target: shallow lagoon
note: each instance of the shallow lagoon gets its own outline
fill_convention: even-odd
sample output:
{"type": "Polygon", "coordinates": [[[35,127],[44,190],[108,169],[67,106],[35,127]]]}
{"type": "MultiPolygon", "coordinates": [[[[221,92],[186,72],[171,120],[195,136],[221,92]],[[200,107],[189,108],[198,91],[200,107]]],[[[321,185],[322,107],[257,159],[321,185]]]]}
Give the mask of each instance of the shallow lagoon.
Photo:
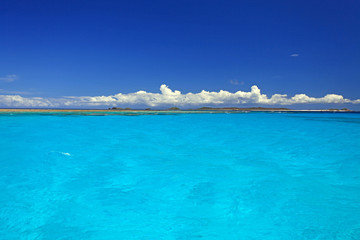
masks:
{"type": "Polygon", "coordinates": [[[7,239],[338,239],[360,239],[360,114],[352,113],[259,113],[232,114],[195,114],[112,116],[93,116],[54,114],[0,114],[0,239],[7,239]]]}

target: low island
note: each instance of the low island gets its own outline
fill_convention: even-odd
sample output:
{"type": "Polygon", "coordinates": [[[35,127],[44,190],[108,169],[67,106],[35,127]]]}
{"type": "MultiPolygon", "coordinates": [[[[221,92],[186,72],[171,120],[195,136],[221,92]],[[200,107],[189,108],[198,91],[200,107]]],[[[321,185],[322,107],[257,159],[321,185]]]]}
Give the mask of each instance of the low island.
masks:
{"type": "Polygon", "coordinates": [[[116,114],[132,115],[147,114],[145,115],[154,114],[154,115],[161,114],[168,114],[191,113],[237,113],[260,112],[355,112],[346,108],[340,109],[333,109],[305,110],[295,110],[287,108],[276,108],[254,107],[243,108],[233,107],[223,107],[219,108],[211,107],[204,107],[192,109],[181,109],[177,107],[171,107],[167,109],[150,109],[152,108],[137,109],[113,107],[106,109],[49,109],[15,108],[4,108],[0,109],[0,113],[31,113],[54,114],[58,113],[67,114],[73,114],[96,115],[118,115],[116,114]]]}

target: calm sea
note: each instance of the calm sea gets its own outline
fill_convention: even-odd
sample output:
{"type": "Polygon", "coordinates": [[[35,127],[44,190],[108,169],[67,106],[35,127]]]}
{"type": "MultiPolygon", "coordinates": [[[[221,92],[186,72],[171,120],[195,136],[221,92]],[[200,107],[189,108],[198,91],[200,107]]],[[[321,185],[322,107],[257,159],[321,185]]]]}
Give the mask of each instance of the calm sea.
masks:
{"type": "Polygon", "coordinates": [[[360,114],[350,113],[244,113],[240,114],[191,114],[123,116],[42,115],[32,114],[0,114],[0,239],[12,240],[19,239],[101,239],[177,240],[184,239],[224,239],[228,240],[251,239],[268,240],[339,239],[360,240],[360,114]]]}

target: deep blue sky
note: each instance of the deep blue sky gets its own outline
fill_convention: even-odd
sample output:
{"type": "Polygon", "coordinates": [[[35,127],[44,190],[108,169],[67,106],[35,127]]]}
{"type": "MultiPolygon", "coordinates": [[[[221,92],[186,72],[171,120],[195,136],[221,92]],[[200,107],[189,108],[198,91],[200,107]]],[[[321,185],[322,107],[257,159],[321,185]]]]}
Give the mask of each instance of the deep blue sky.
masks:
{"type": "Polygon", "coordinates": [[[221,89],[230,91],[249,90],[255,83],[265,94],[284,93],[290,95],[301,93],[316,97],[331,93],[341,94],[350,99],[360,99],[360,2],[356,0],[336,1],[331,0],[291,1],[195,1],[94,1],[90,0],[48,1],[32,1],[4,0],[0,5],[0,77],[15,73],[19,78],[13,82],[0,81],[0,88],[4,93],[13,91],[30,92],[29,96],[57,97],[67,95],[106,95],[144,90],[158,93],[159,86],[164,83],[183,92],[197,92],[202,90],[217,91],[221,89]],[[230,81],[242,83],[235,86],[230,81]],[[296,58],[290,54],[300,54],[296,58]]]}

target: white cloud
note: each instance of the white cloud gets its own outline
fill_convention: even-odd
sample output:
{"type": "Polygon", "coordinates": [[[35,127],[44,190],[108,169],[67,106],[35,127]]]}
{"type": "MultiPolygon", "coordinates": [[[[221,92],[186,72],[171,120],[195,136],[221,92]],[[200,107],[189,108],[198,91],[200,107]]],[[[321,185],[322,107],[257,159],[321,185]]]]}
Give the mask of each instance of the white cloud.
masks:
{"type": "Polygon", "coordinates": [[[42,98],[38,97],[27,98],[19,95],[0,95],[0,106],[13,107],[42,107],[61,106],[56,104],[49,99],[42,98]]]}
{"type": "Polygon", "coordinates": [[[4,77],[0,77],[0,81],[8,82],[12,82],[18,79],[17,75],[13,74],[9,75],[8,75],[4,77]]]}
{"type": "Polygon", "coordinates": [[[153,93],[144,91],[140,91],[126,94],[120,93],[108,96],[72,96],[57,98],[23,97],[19,95],[0,95],[0,105],[8,107],[85,107],[108,106],[149,106],[153,107],[170,105],[185,106],[229,105],[254,104],[263,105],[282,105],[305,104],[342,104],[347,103],[360,104],[360,99],[355,100],[345,99],[342,95],[330,94],[320,98],[310,97],[304,94],[297,94],[293,97],[289,97],[285,94],[275,94],[270,97],[261,93],[260,89],[255,85],[251,87],[251,91],[247,92],[243,91],[238,91],[234,93],[222,90],[215,92],[211,92],[203,90],[198,93],[193,93],[189,92],[184,94],[176,90],[174,91],[164,84],[160,88],[160,93],[153,93]]]}
{"type": "Polygon", "coordinates": [[[242,81],[239,82],[238,80],[230,80],[230,84],[235,85],[244,85],[244,82],[242,81]]]}
{"type": "Polygon", "coordinates": [[[25,95],[34,94],[34,92],[26,91],[14,91],[10,90],[0,89],[0,94],[14,94],[25,95]]]}
{"type": "Polygon", "coordinates": [[[289,55],[292,57],[298,57],[300,55],[296,53],[289,55]]]}

